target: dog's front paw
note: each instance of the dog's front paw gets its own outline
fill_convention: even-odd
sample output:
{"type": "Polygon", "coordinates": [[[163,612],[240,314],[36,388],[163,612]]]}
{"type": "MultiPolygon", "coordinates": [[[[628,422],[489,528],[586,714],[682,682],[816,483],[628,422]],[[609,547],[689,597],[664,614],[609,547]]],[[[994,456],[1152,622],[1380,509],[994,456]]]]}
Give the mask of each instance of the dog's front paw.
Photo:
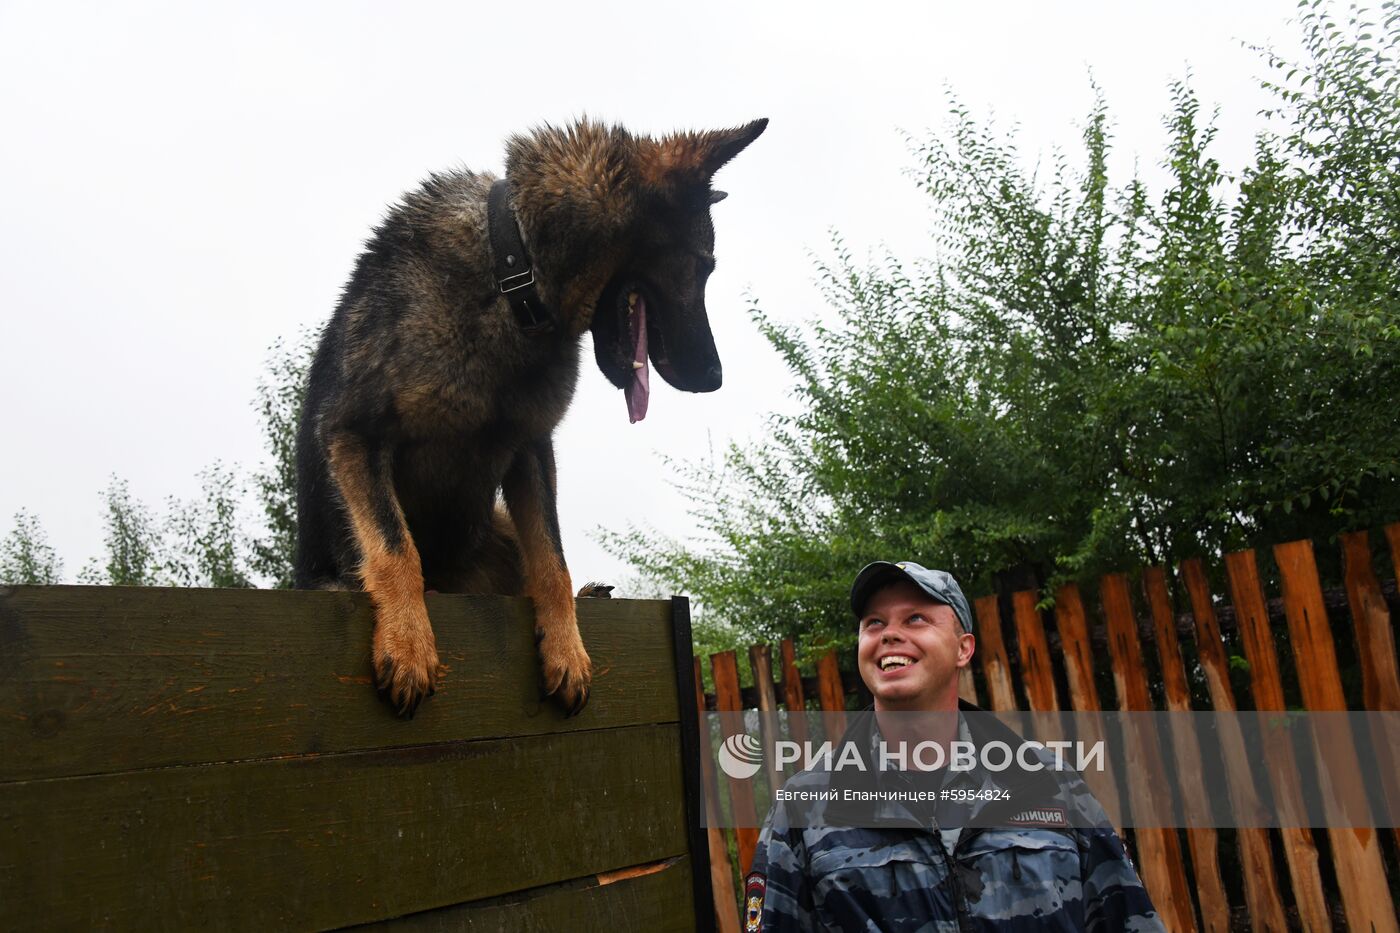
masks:
{"type": "Polygon", "coordinates": [[[588,701],[591,687],[592,666],[576,626],[563,626],[547,629],[537,628],[536,634],[544,681],[544,694],[558,698],[568,717],[580,713],[588,701]]]}
{"type": "Polygon", "coordinates": [[[444,670],[437,654],[434,636],[422,603],[415,607],[401,607],[395,611],[379,613],[374,630],[373,645],[373,661],[376,684],[380,692],[402,717],[412,718],[419,704],[434,693],[444,670]]]}

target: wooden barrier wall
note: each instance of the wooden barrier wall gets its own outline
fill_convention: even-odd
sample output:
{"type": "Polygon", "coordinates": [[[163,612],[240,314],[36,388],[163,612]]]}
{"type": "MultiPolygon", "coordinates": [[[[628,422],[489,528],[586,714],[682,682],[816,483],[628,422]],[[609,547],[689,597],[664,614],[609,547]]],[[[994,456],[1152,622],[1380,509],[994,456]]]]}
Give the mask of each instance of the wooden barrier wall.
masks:
{"type": "MultiPolygon", "coordinates": [[[[1132,710],[1346,710],[1336,640],[1349,638],[1362,683],[1361,710],[1400,710],[1400,661],[1396,654],[1397,582],[1381,583],[1371,536],[1358,532],[1341,536],[1337,546],[1343,576],[1325,592],[1311,541],[1281,543],[1264,556],[1276,572],[1278,596],[1270,600],[1254,550],[1225,555],[1220,567],[1189,559],[1176,569],[1149,567],[1133,577],[1110,573],[1097,588],[1100,624],[1090,620],[1093,609],[1077,585],[1059,588],[1050,613],[1037,609],[1040,593],[1013,593],[1006,613],[995,595],[976,599],[976,674],[959,682],[963,698],[993,710],[1132,710]],[[1249,701],[1237,699],[1231,676],[1232,644],[1246,661],[1249,701]],[[1101,671],[1110,673],[1114,703],[1100,701],[1101,671]],[[1211,574],[1229,591],[1229,604],[1216,601],[1211,574]]],[[[1211,829],[1130,831],[1128,838],[1142,876],[1170,931],[1238,929],[1397,931],[1396,893],[1400,891],[1400,830],[1338,829],[1312,831],[1239,829],[1228,835],[1211,829]]],[[[782,642],[782,680],[775,684],[770,664],[753,663],[753,687],[741,687],[734,651],[710,658],[716,693],[705,701],[709,709],[727,710],[784,708],[841,711],[868,700],[856,674],[840,670],[835,652],[823,656],[805,685],[794,662],[795,645],[782,642]]],[[[718,879],[750,864],[757,833],[739,829],[735,840],[738,865],[726,864],[726,845],[712,842],[712,874],[718,879]]],[[[707,788],[713,803],[726,791],[734,811],[749,814],[756,808],[748,782],[725,781],[707,788]]],[[[717,924],[721,930],[738,930],[734,895],[714,887],[717,924]]],[[[1384,528],[1394,574],[1400,578],[1400,522],[1384,528]]],[[[1179,768],[1188,768],[1197,747],[1172,747],[1179,768]]],[[[1146,768],[1162,767],[1157,748],[1143,748],[1139,756],[1146,768]]],[[[1224,739],[1230,755],[1245,755],[1244,745],[1224,739]]],[[[750,658],[768,658],[768,646],[753,646],[750,658]]],[[[1267,763],[1271,776],[1294,764],[1267,763]]],[[[1297,790],[1298,781],[1280,780],[1277,788],[1297,790]]],[[[1241,788],[1220,788],[1215,793],[1239,795],[1241,788]]]]}
{"type": "Polygon", "coordinates": [[[368,649],[372,615],[364,594],[78,587],[0,587],[0,929],[329,929],[371,922],[395,929],[709,929],[709,879],[708,852],[698,827],[699,755],[692,723],[695,705],[687,604],[679,601],[580,600],[577,614],[596,672],[590,706],[571,720],[541,698],[530,611],[525,600],[430,595],[428,603],[448,677],[411,722],[395,718],[371,688],[368,649]],[[695,766],[688,811],[683,752],[695,766]]]}

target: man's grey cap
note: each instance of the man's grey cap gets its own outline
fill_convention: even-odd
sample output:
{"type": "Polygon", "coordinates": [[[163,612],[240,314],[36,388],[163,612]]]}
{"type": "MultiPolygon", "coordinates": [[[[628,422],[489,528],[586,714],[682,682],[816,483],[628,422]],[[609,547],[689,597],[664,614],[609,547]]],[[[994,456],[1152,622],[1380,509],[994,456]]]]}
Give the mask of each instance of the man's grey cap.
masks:
{"type": "Polygon", "coordinates": [[[853,583],[850,596],[851,606],[857,618],[863,617],[866,605],[873,594],[882,587],[899,580],[912,582],[936,601],[952,608],[966,632],[973,632],[973,618],[968,602],[956,580],[946,571],[928,569],[916,563],[908,561],[893,562],[876,561],[862,569],[853,583]]]}

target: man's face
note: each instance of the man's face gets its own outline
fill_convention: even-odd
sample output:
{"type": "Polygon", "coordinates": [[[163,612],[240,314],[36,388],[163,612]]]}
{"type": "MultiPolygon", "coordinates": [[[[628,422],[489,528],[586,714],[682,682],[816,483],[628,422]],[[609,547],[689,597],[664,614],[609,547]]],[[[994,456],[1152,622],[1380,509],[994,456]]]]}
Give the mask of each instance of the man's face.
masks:
{"type": "Polygon", "coordinates": [[[874,696],[876,710],[948,710],[956,707],[958,670],[968,664],[974,651],[974,636],[963,631],[952,607],[931,600],[923,590],[905,579],[882,588],[870,598],[860,623],[858,662],[861,677],[874,696]]]}

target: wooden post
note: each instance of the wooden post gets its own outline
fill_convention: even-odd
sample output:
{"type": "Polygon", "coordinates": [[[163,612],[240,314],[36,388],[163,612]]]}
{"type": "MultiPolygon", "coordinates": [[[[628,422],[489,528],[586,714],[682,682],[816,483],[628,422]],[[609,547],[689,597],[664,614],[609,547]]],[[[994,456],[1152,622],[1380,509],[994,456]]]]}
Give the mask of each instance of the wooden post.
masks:
{"type": "MultiPolygon", "coordinates": [[[[1347,708],[1311,542],[1304,540],[1274,546],[1273,551],[1281,576],[1285,609],[1302,695],[1307,709],[1318,712],[1345,712],[1347,708]]],[[[1377,831],[1367,827],[1339,827],[1329,830],[1337,876],[1350,929],[1384,932],[1400,930],[1393,902],[1381,893],[1388,891],[1377,831]]],[[[1330,725],[1318,764],[1329,774],[1339,796],[1351,800],[1364,799],[1356,760],[1345,721],[1330,725]]]]}
{"type": "Polygon", "coordinates": [[[806,703],[800,674],[795,659],[795,647],[792,639],[783,639],[780,647],[782,670],[784,701],[789,714],[788,723],[792,739],[799,743],[806,743],[809,739],[806,716],[806,703]]]}
{"type": "Polygon", "coordinates": [[[702,746],[700,759],[708,826],[707,830],[713,903],[718,933],[739,933],[738,900],[734,885],[733,872],[723,831],[717,824],[719,813],[714,767],[709,746],[710,731],[706,710],[700,657],[694,656],[694,678],[702,746]]]}
{"type": "MultiPolygon", "coordinates": [[[[711,667],[715,687],[716,711],[736,714],[721,718],[725,738],[743,732],[741,717],[743,707],[735,652],[731,650],[711,655],[711,667]]],[[[735,832],[740,858],[740,874],[744,875],[750,870],[759,833],[754,824],[757,820],[751,779],[737,780],[730,778],[728,782],[730,792],[731,812],[736,825],[735,832]]]]}
{"type": "MultiPolygon", "coordinates": [[[[1183,786],[1183,801],[1189,821],[1198,824],[1186,830],[1204,929],[1212,933],[1228,933],[1230,926],[1230,910],[1219,868],[1217,832],[1203,818],[1207,813],[1201,805],[1208,799],[1205,788],[1199,779],[1202,771],[1200,748],[1188,721],[1172,730],[1172,742],[1176,760],[1174,770],[1183,786]]],[[[1175,616],[1163,568],[1151,567],[1144,571],[1143,582],[1153,619],[1168,709],[1175,712],[1190,714],[1192,709],[1189,687],[1177,637],[1175,616]]]]}
{"type": "Polygon", "coordinates": [[[821,708],[825,712],[835,734],[830,734],[826,738],[833,742],[838,741],[844,733],[846,726],[845,707],[845,696],[836,652],[832,650],[823,655],[818,662],[817,669],[821,708]]]}
{"type": "MultiPolygon", "coordinates": [[[[1181,571],[1190,599],[1195,626],[1198,655],[1205,675],[1212,708],[1226,717],[1222,721],[1221,740],[1229,795],[1235,812],[1243,813],[1250,792],[1246,782],[1252,770],[1237,720],[1230,718],[1237,708],[1228,672],[1228,662],[1204,568],[1199,560],[1191,559],[1181,564],[1181,571]]],[[[1287,924],[1267,830],[1260,827],[1239,827],[1236,832],[1241,852],[1241,865],[1245,888],[1245,897],[1252,929],[1263,933],[1286,929],[1287,924]]]]}
{"type": "Polygon", "coordinates": [[[752,645],[749,649],[749,659],[758,700],[758,709],[763,712],[774,712],[777,708],[776,688],[773,679],[771,663],[771,648],[766,645],[752,645]]]}
{"type": "Polygon", "coordinates": [[[1190,559],[1182,562],[1180,569],[1190,599],[1195,626],[1197,647],[1212,705],[1217,712],[1234,712],[1237,708],[1229,675],[1229,665],[1205,570],[1199,559],[1190,559]]]}
{"type": "Polygon", "coordinates": [[[1072,583],[1057,589],[1055,610],[1057,625],[1061,640],[1062,658],[1066,671],[1072,703],[1076,710],[1094,711],[1102,708],[1094,678],[1092,648],[1086,614],[1079,589],[1072,583]]]}
{"type": "Polygon", "coordinates": [[[766,645],[752,645],[749,650],[750,665],[758,698],[765,768],[769,784],[769,805],[784,781],[783,771],[777,764],[776,743],[781,737],[778,722],[778,707],[771,663],[771,648],[766,645]]]}
{"type": "Polygon", "coordinates": [[[1013,605],[1021,659],[1022,679],[1032,710],[1036,712],[1050,712],[1059,710],[1053,677],[1047,640],[1041,615],[1036,606],[1036,591],[1021,591],[1013,594],[1013,605]]]}
{"type": "Polygon", "coordinates": [[[1017,703],[1011,678],[1008,658],[1002,635],[997,596],[992,595],[976,599],[975,606],[977,619],[976,642],[976,657],[980,657],[984,676],[990,696],[991,709],[1002,711],[1017,710],[1017,703]]]}
{"type": "MultiPolygon", "coordinates": [[[[1256,710],[1281,711],[1286,709],[1275,648],[1254,552],[1250,550],[1224,555],[1231,598],[1250,670],[1251,689],[1256,710]]],[[[1303,927],[1308,930],[1331,930],[1332,926],[1323,893],[1316,845],[1307,827],[1285,827],[1281,831],[1295,899],[1303,927]]],[[[1303,813],[1296,764],[1290,755],[1268,759],[1267,764],[1277,806],[1294,813],[1303,813]]],[[[1270,742],[1266,749],[1273,749],[1276,745],[1270,742]]]]}
{"type": "MultiPolygon", "coordinates": [[[[1056,595],[1056,616],[1073,709],[1084,712],[1099,712],[1102,707],[1093,672],[1093,655],[1086,614],[1078,587],[1072,583],[1058,589],[1056,595]]],[[[1111,779],[1096,782],[1090,781],[1093,791],[1108,812],[1116,814],[1121,813],[1117,785],[1111,779]]],[[[1091,742],[1103,739],[1103,729],[1097,724],[1085,732],[1084,741],[1091,742]]],[[[1121,836],[1123,829],[1115,824],[1121,836]]]]}
{"type": "MultiPolygon", "coordinates": [[[[1375,711],[1400,711],[1400,675],[1397,671],[1397,657],[1391,618],[1372,565],[1368,534],[1364,531],[1341,535],[1345,568],[1345,583],[1357,641],[1358,654],[1363,676],[1364,701],[1367,709],[1375,711]]],[[[1387,797],[1391,800],[1400,799],[1400,762],[1397,758],[1397,738],[1381,729],[1374,730],[1373,740],[1387,785],[1387,797]]],[[[1392,829],[1400,845],[1400,826],[1392,829]]]]}
{"type": "Polygon", "coordinates": [[[1350,609],[1356,633],[1358,654],[1362,670],[1366,709],[1379,711],[1400,710],[1400,674],[1397,670],[1396,648],[1390,614],[1372,565],[1368,536],[1365,531],[1341,535],[1345,568],[1345,581],[1350,609]]]}
{"type": "MultiPolygon", "coordinates": [[[[1101,579],[1101,598],[1108,629],[1115,685],[1120,709],[1125,712],[1152,710],[1127,579],[1122,574],[1110,574],[1101,579]]],[[[1167,929],[1174,931],[1197,930],[1190,892],[1183,867],[1178,836],[1174,829],[1159,827],[1136,827],[1135,833],[1142,865],[1143,880],[1167,929]]],[[[1126,728],[1130,757],[1141,763],[1142,771],[1150,776],[1162,772],[1161,756],[1154,735],[1143,735],[1138,729],[1126,728]]],[[[1149,812],[1154,811],[1151,781],[1134,782],[1129,775],[1129,793],[1135,807],[1141,802],[1149,812]]]]}

